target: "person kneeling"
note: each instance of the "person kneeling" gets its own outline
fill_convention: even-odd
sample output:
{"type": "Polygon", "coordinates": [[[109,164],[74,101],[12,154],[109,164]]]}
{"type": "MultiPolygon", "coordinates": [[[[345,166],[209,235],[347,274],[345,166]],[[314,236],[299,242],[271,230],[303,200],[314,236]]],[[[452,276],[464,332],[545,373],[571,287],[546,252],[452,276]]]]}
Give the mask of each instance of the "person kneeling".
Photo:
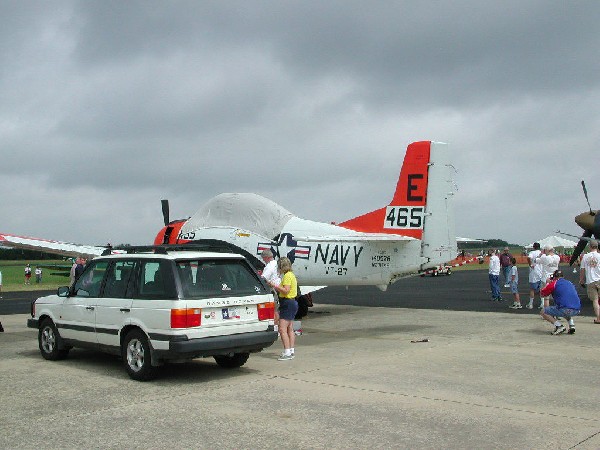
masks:
{"type": "Polygon", "coordinates": [[[541,296],[546,297],[550,295],[554,298],[554,305],[545,307],[541,310],[540,314],[543,319],[553,324],[555,328],[550,334],[557,335],[564,333],[567,329],[558,319],[562,317],[568,320],[569,329],[568,334],[575,334],[575,325],[573,320],[573,316],[579,315],[581,306],[580,300],[575,287],[571,282],[563,278],[562,271],[556,270],[551,277],[549,282],[541,291],[541,296]]]}

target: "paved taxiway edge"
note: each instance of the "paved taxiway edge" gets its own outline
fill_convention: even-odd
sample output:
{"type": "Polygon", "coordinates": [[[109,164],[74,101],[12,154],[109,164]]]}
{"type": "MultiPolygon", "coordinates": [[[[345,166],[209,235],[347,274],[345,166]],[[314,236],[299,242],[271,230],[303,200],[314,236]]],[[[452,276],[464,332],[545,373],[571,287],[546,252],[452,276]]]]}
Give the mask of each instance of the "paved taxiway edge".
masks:
{"type": "Polygon", "coordinates": [[[319,305],[304,323],[305,334],[298,339],[297,356],[293,361],[277,362],[280,344],[252,357],[241,370],[222,371],[210,359],[168,367],[160,379],[148,384],[131,381],[116,358],[78,349],[64,362],[47,362],[38,353],[35,331],[25,328],[27,315],[2,316],[6,332],[0,336],[0,380],[4,391],[0,416],[0,448],[80,448],[84,446],[146,448],[170,447],[179,448],[276,448],[284,438],[291,448],[600,448],[600,420],[596,387],[600,364],[596,354],[600,331],[589,316],[578,318],[576,335],[550,336],[551,326],[534,315],[319,305]],[[428,342],[410,343],[426,337],[428,342]]]}

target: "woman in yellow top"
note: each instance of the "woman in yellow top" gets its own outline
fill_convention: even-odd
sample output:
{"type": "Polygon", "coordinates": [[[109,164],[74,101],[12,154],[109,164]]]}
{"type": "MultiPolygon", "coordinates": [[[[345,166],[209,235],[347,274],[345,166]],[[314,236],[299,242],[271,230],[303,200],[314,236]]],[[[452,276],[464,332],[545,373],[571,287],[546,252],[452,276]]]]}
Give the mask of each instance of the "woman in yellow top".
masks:
{"type": "Polygon", "coordinates": [[[272,288],[276,291],[279,297],[280,304],[279,311],[279,331],[284,348],[284,351],[278,359],[281,361],[294,359],[295,334],[293,328],[293,322],[298,309],[298,304],[296,300],[297,294],[297,281],[292,269],[291,261],[286,257],[281,257],[278,262],[278,271],[282,277],[281,284],[269,283],[272,288]]]}

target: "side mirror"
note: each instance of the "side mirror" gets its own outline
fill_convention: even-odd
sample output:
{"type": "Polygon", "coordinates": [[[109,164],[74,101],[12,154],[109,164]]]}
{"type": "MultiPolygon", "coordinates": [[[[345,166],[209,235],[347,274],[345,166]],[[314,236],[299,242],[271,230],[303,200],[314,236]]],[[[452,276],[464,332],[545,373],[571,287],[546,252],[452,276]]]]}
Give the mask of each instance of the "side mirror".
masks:
{"type": "Polygon", "coordinates": [[[70,290],[68,286],[61,286],[63,287],[59,287],[57,291],[57,295],[60,297],[68,297],[69,295],[69,290],[70,290]]]}

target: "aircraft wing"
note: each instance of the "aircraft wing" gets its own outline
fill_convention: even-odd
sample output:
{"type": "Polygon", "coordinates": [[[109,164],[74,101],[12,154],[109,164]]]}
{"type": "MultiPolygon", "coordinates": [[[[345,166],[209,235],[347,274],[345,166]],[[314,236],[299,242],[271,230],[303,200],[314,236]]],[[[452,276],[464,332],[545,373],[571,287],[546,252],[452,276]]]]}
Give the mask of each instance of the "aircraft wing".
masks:
{"type": "Polygon", "coordinates": [[[83,256],[90,258],[101,255],[106,247],[82,245],[45,239],[21,236],[4,233],[0,233],[0,245],[12,248],[18,248],[46,252],[59,255],[72,257],[83,256]]]}
{"type": "Polygon", "coordinates": [[[468,238],[460,237],[456,237],[456,242],[459,243],[483,243],[488,241],[483,239],[468,238]]]}

